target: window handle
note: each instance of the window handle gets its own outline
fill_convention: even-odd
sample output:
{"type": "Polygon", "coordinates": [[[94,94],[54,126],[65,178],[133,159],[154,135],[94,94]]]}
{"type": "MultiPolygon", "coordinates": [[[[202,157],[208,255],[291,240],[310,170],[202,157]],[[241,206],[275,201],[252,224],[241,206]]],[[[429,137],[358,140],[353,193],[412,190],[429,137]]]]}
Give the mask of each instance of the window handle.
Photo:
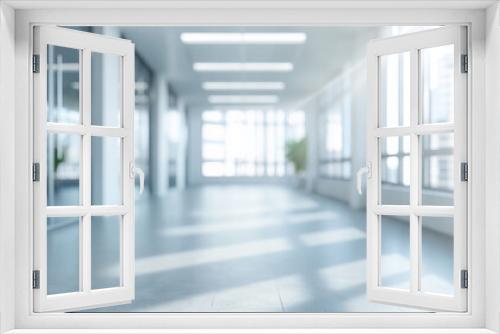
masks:
{"type": "Polygon", "coordinates": [[[361,168],[357,171],[356,178],[356,189],[358,194],[361,195],[363,194],[362,187],[362,181],[363,175],[367,174],[367,178],[371,178],[371,162],[369,162],[368,161],[367,166],[361,168]]]}
{"type": "Polygon", "coordinates": [[[132,161],[130,164],[130,178],[135,179],[136,176],[140,177],[139,178],[139,194],[142,194],[144,191],[144,180],[145,176],[144,171],[140,168],[135,166],[135,165],[132,161]]]}

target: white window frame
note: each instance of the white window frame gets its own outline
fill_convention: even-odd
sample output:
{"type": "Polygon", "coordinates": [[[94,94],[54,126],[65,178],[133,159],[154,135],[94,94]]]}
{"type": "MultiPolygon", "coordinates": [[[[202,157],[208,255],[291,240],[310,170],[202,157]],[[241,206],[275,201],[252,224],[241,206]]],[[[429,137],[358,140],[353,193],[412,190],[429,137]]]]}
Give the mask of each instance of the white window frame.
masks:
{"type": "Polygon", "coordinates": [[[45,26],[36,26],[34,30],[34,53],[39,56],[39,73],[33,76],[34,90],[34,161],[39,164],[40,181],[33,184],[34,198],[34,269],[39,271],[39,288],[34,290],[34,311],[39,312],[61,310],[78,310],[90,307],[127,303],[134,299],[134,283],[135,279],[134,262],[135,257],[134,246],[135,231],[134,226],[134,195],[133,152],[134,134],[133,130],[134,72],[134,46],[130,41],[57,27],[45,26]],[[79,267],[80,289],[76,292],[49,295],[47,287],[47,217],[79,217],[80,259],[79,267]],[[47,94],[47,50],[49,45],[70,48],[79,52],[79,73],[80,91],[79,106],[80,124],[67,124],[48,121],[47,94]],[[47,206],[47,134],[72,134],[81,136],[80,173],[80,204],[69,206],[47,206]],[[116,127],[91,125],[91,56],[93,52],[112,55],[120,57],[121,78],[120,87],[120,125],[116,127]],[[91,276],[92,267],[91,260],[91,218],[104,216],[118,216],[120,220],[120,271],[120,286],[102,289],[92,289],[91,276]],[[121,196],[122,204],[114,205],[91,205],[91,138],[116,138],[120,139],[121,196]]]}
{"type": "MultiPolygon", "coordinates": [[[[16,257],[15,286],[15,326],[21,334],[23,328],[82,329],[95,328],[194,328],[263,328],[304,328],[302,332],[312,333],[314,328],[365,328],[367,332],[374,328],[408,328],[397,331],[416,333],[415,328],[423,328],[422,333],[429,333],[428,328],[441,328],[443,332],[455,332],[446,328],[477,328],[471,332],[480,333],[489,331],[478,329],[485,327],[484,224],[484,146],[486,142],[481,132],[485,124],[485,117],[482,113],[484,94],[484,32],[485,11],[462,8],[436,9],[413,3],[417,8],[385,8],[373,9],[374,3],[348,7],[340,2],[331,4],[300,1],[291,6],[277,2],[255,3],[239,2],[232,5],[215,1],[204,3],[204,7],[177,3],[131,2],[126,4],[135,8],[120,8],[125,3],[103,0],[98,3],[77,2],[71,5],[42,0],[23,2],[9,1],[8,5],[17,6],[15,28],[16,87],[15,94],[16,112],[15,117],[16,143],[16,209],[15,226],[16,243],[11,245],[16,257]],[[405,314],[187,314],[33,314],[31,280],[32,258],[32,225],[33,217],[32,186],[30,169],[32,153],[33,124],[32,115],[32,78],[30,74],[32,26],[36,24],[89,25],[300,25],[314,26],[337,25],[408,25],[465,24],[470,27],[469,48],[471,85],[468,91],[469,100],[468,131],[470,135],[468,145],[469,152],[473,152],[470,160],[468,221],[475,224],[469,224],[468,255],[470,266],[468,309],[467,313],[405,314]],[[52,10],[42,9],[49,6],[52,10]]],[[[270,332],[265,330],[255,330],[255,332],[270,332]]],[[[448,6],[443,1],[442,8],[448,6]]]]}
{"type": "Polygon", "coordinates": [[[369,300],[439,310],[448,310],[462,312],[466,310],[467,290],[461,288],[461,270],[467,270],[467,215],[467,182],[461,181],[460,169],[461,163],[467,163],[467,138],[466,125],[467,105],[467,73],[461,73],[461,56],[467,54],[466,41],[466,27],[450,26],[372,41],[368,47],[368,81],[370,101],[367,134],[367,160],[372,169],[367,184],[367,239],[368,285],[367,292],[369,300]],[[454,122],[445,123],[423,124],[421,118],[421,50],[452,44],[454,61],[453,72],[454,102],[454,122]],[[421,217],[446,217],[453,218],[453,295],[442,295],[421,291],[420,286],[422,261],[421,256],[421,243],[422,235],[420,221],[421,217]],[[421,185],[422,165],[421,157],[422,135],[442,134],[449,133],[454,135],[453,175],[454,181],[454,206],[439,206],[425,205],[421,203],[422,191],[421,185]],[[405,53],[410,54],[410,121],[408,126],[384,127],[379,125],[380,111],[379,105],[380,67],[380,56],[405,53]],[[381,286],[380,282],[381,272],[382,227],[381,218],[391,216],[409,216],[410,242],[409,246],[410,264],[409,291],[381,286]],[[410,197],[408,205],[389,205],[381,203],[380,143],[380,139],[393,136],[410,136],[410,197]]]}

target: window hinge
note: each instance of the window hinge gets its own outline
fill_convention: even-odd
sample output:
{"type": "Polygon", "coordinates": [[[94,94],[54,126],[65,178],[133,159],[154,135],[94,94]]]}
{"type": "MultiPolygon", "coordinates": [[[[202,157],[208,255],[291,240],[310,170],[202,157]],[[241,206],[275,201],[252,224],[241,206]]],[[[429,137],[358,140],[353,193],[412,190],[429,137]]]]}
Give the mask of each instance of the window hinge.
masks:
{"type": "Polygon", "coordinates": [[[464,73],[468,73],[468,55],[465,54],[461,56],[461,72],[464,73]]]}
{"type": "Polygon", "coordinates": [[[40,69],[40,56],[35,54],[34,53],[32,60],[32,72],[35,73],[39,73],[40,69]]]}
{"type": "Polygon", "coordinates": [[[38,270],[33,270],[32,277],[32,288],[35,289],[40,289],[40,271],[38,270]]]}
{"type": "Polygon", "coordinates": [[[468,163],[466,162],[462,162],[461,165],[461,181],[468,181],[468,175],[469,174],[468,167],[468,163]]]}
{"type": "Polygon", "coordinates": [[[468,270],[461,270],[461,288],[463,289],[467,289],[468,287],[468,270]]]}
{"type": "Polygon", "coordinates": [[[38,163],[33,163],[32,172],[32,178],[34,182],[36,182],[40,181],[40,164],[38,163]]]}

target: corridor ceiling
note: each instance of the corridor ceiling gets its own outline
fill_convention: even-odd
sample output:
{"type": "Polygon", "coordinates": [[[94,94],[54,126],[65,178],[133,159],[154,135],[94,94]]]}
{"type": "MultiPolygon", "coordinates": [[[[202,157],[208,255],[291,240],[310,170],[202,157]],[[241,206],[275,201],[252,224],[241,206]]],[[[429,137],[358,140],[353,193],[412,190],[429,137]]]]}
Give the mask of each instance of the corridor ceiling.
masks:
{"type": "Polygon", "coordinates": [[[188,108],[211,109],[215,107],[208,102],[208,95],[278,95],[279,103],[262,106],[276,108],[293,108],[298,103],[319,90],[328,82],[346,68],[364,60],[368,40],[381,36],[381,28],[371,27],[362,28],[354,27],[122,27],[121,30],[125,38],[130,39],[135,43],[137,51],[154,72],[164,75],[175,92],[186,101],[188,108]],[[184,44],[180,37],[183,32],[277,32],[281,33],[292,32],[302,32],[308,34],[305,43],[288,45],[276,44],[184,44]],[[294,69],[289,72],[197,72],[192,69],[195,62],[288,62],[293,63],[294,69]],[[211,92],[203,90],[202,83],[207,81],[226,82],[231,81],[284,82],[285,89],[278,91],[257,91],[253,90],[237,91],[221,91],[211,92]]]}

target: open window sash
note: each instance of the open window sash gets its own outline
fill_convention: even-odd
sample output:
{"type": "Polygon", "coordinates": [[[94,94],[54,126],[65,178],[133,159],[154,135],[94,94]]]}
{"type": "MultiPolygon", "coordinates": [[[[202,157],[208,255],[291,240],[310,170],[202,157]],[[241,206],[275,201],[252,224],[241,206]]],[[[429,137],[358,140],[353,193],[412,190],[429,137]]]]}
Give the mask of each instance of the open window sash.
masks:
{"type": "Polygon", "coordinates": [[[367,161],[370,168],[367,184],[367,294],[371,301],[399,305],[428,310],[453,311],[467,311],[467,182],[463,178],[463,163],[467,162],[466,126],[467,122],[467,60],[466,27],[444,27],[425,31],[370,41],[367,61],[368,69],[369,109],[367,132],[367,161]],[[424,269],[422,255],[428,246],[423,242],[424,229],[421,221],[438,220],[445,218],[453,222],[451,227],[452,239],[452,288],[445,291],[428,291],[423,283],[424,269]],[[430,205],[423,200],[429,190],[424,184],[422,166],[424,144],[430,135],[449,134],[455,140],[450,155],[452,180],[451,205],[430,205]],[[407,144],[398,144],[406,147],[407,171],[408,203],[388,203],[382,200],[383,177],[382,159],[387,159],[387,147],[383,145],[389,137],[405,138],[407,144]],[[431,95],[424,92],[439,68],[426,72],[422,70],[425,65],[423,55],[442,46],[448,47],[449,63],[447,87],[452,87],[445,96],[443,90],[434,90],[431,95]],[[394,249],[387,251],[391,238],[383,238],[382,219],[398,220],[408,234],[408,247],[406,260],[394,249]],[[396,89],[387,76],[383,77],[383,62],[391,55],[401,55],[401,59],[405,58],[406,68],[400,62],[396,71],[401,71],[408,78],[396,89]],[[396,269],[406,270],[405,284],[385,284],[384,262],[391,257],[400,259],[401,267],[396,269]],[[428,108],[423,105],[439,98],[445,99],[452,110],[448,120],[429,120],[428,108]],[[382,111],[383,99],[394,98],[398,101],[406,99],[408,104],[400,103],[392,108],[401,112],[400,117],[389,120],[387,104],[382,111]],[[404,122],[401,108],[409,110],[409,114],[404,122]]]}
{"type": "Polygon", "coordinates": [[[134,299],[134,179],[133,124],[134,96],[134,45],[127,40],[59,27],[39,26],[34,29],[33,63],[34,103],[34,230],[33,296],[35,312],[58,311],[72,311],[128,303],[134,299]],[[113,242],[117,253],[115,264],[99,277],[95,274],[99,259],[107,254],[98,254],[98,244],[107,246],[113,242]],[[101,98],[101,113],[107,112],[107,108],[116,113],[116,123],[111,125],[106,122],[94,121],[95,103],[101,98]],[[113,195],[116,202],[105,201],[104,185],[109,179],[116,183],[113,195]],[[114,71],[93,70],[92,66],[106,61],[112,57],[115,65],[114,71]],[[102,77],[115,74],[114,94],[104,90],[110,86],[102,84],[102,77]],[[70,183],[77,184],[77,188],[72,195],[64,194],[57,200],[57,192],[70,183]],[[94,169],[94,164],[100,164],[101,170],[112,169],[111,173],[101,175],[99,180],[94,169]],[[71,158],[80,163],[74,168],[62,168],[71,158]],[[117,143],[115,150],[104,148],[104,142],[117,143]],[[112,229],[104,229],[98,224],[109,224],[110,219],[115,222],[112,229]],[[53,113],[66,114],[73,117],[53,117],[53,113]],[[71,203],[63,203],[73,197],[77,199],[71,203]],[[67,104],[71,92],[74,99],[67,104]],[[108,103],[112,94],[116,101],[108,103]],[[77,139],[70,142],[69,137],[77,139]]]}

